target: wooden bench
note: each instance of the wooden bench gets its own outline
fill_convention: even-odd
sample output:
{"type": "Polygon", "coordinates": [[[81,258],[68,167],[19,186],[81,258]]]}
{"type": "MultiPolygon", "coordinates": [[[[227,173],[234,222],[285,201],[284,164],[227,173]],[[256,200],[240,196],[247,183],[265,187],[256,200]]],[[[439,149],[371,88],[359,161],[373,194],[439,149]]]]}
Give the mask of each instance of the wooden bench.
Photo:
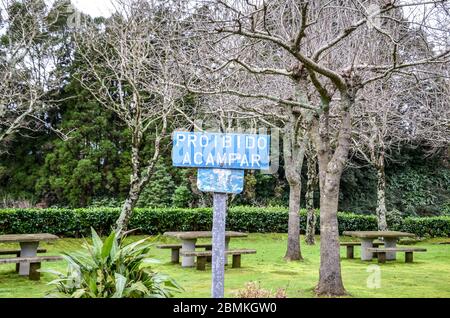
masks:
{"type": "MultiPolygon", "coordinates": [[[[342,242],[341,241],[340,246],[346,246],[347,253],[346,254],[347,259],[353,259],[354,257],[354,247],[357,246],[361,246],[361,242],[342,242]]],[[[373,242],[373,247],[377,248],[378,247],[381,245],[384,245],[384,242],[376,241],[378,242],[373,242]]],[[[376,257],[376,256],[375,252],[373,256],[376,257]]]]}
{"type": "MultiPolygon", "coordinates": [[[[205,270],[207,258],[212,256],[212,251],[192,251],[184,252],[182,249],[180,252],[182,256],[193,256],[197,258],[196,266],[197,270],[205,270]]],[[[233,257],[232,264],[232,268],[241,268],[241,254],[256,254],[256,250],[250,249],[234,249],[225,251],[226,255],[232,255],[233,257]]]]}
{"type": "Polygon", "coordinates": [[[41,262],[48,261],[58,261],[64,259],[60,256],[36,256],[34,257],[24,257],[4,258],[0,258],[0,264],[7,264],[14,263],[18,264],[23,263],[29,263],[30,265],[29,279],[32,280],[39,280],[40,278],[40,274],[39,270],[41,266],[41,262]]]}
{"type": "Polygon", "coordinates": [[[428,251],[424,248],[420,248],[400,247],[396,247],[394,248],[368,248],[368,252],[369,251],[376,253],[377,253],[378,263],[386,263],[386,253],[389,252],[404,252],[405,254],[405,263],[412,263],[413,261],[413,253],[416,252],[424,252],[428,251]]]}
{"type": "MultiPolygon", "coordinates": [[[[179,244],[161,244],[156,246],[158,247],[156,248],[163,249],[171,249],[171,262],[178,265],[179,261],[180,251],[183,245],[179,244]]],[[[198,248],[204,248],[208,251],[212,249],[212,244],[205,243],[207,244],[196,244],[195,247],[198,248]]]]}
{"type": "MultiPolygon", "coordinates": [[[[0,255],[15,255],[18,257],[20,257],[21,250],[15,249],[9,249],[5,250],[0,250],[0,255]]],[[[38,248],[37,251],[37,253],[46,253],[47,251],[46,249],[42,248],[38,248]]],[[[19,270],[19,263],[17,263],[16,266],[16,271],[18,274],[19,270]]]]}

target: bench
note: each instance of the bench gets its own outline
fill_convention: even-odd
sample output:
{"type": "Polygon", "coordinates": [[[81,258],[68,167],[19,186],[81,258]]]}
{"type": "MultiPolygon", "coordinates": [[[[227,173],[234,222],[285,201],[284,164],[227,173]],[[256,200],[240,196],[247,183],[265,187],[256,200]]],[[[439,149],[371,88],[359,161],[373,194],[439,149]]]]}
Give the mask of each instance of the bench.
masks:
{"type": "Polygon", "coordinates": [[[386,263],[386,253],[389,252],[404,252],[405,254],[405,263],[412,263],[413,261],[413,253],[416,252],[424,252],[428,251],[424,248],[420,248],[400,247],[396,247],[394,248],[368,248],[368,251],[371,252],[377,253],[378,263],[386,263]]]}
{"type": "MultiPolygon", "coordinates": [[[[21,250],[14,249],[11,249],[7,250],[0,250],[0,255],[15,255],[18,257],[20,257],[21,250]]],[[[46,253],[47,251],[46,249],[42,248],[38,248],[37,251],[37,253],[46,253]]],[[[19,270],[19,263],[17,263],[16,266],[16,271],[18,274],[19,270]]]]}
{"type": "MultiPolygon", "coordinates": [[[[0,255],[16,255],[18,258],[20,255],[21,250],[15,249],[10,249],[8,250],[0,250],[0,255]]],[[[46,249],[42,248],[38,248],[37,251],[37,253],[46,253],[47,251],[46,249]]]]}
{"type": "Polygon", "coordinates": [[[35,256],[33,257],[24,257],[4,258],[0,258],[0,264],[7,264],[14,263],[18,264],[23,263],[29,263],[30,265],[29,279],[32,280],[39,280],[40,278],[40,274],[39,270],[41,266],[41,262],[46,261],[58,261],[64,259],[60,256],[35,256]]]}
{"type": "MultiPolygon", "coordinates": [[[[346,256],[348,260],[349,259],[353,259],[354,257],[354,247],[357,246],[361,246],[361,242],[342,242],[341,241],[340,246],[346,246],[347,252],[346,256]]],[[[376,241],[377,242],[373,242],[373,247],[377,248],[378,247],[381,245],[384,245],[384,242],[376,241]]],[[[375,252],[373,256],[376,257],[376,256],[375,252]]]]}
{"type": "MultiPolygon", "coordinates": [[[[186,251],[181,250],[181,255],[186,256],[193,256],[197,258],[196,266],[197,270],[205,270],[207,258],[212,256],[212,251],[190,251],[184,252],[186,251]]],[[[241,254],[256,254],[256,250],[250,249],[234,249],[225,251],[226,255],[232,255],[233,257],[232,264],[232,268],[241,268],[241,254]]]]}
{"type": "MultiPolygon", "coordinates": [[[[179,244],[161,244],[156,246],[158,247],[156,248],[163,249],[171,249],[171,262],[178,265],[179,261],[180,251],[183,245],[179,244]]],[[[208,251],[212,249],[212,244],[205,243],[207,244],[196,244],[195,247],[198,248],[204,248],[208,251]]],[[[210,258],[207,260],[210,261],[210,258]]]]}

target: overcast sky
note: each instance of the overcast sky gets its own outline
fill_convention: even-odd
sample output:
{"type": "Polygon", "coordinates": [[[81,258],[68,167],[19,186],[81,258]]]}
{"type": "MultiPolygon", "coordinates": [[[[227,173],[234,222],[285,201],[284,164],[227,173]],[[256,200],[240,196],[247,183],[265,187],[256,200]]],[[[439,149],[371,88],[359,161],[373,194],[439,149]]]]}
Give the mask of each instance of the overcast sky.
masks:
{"type": "MultiPolygon", "coordinates": [[[[77,8],[79,10],[94,17],[98,16],[102,16],[106,17],[110,16],[113,11],[112,0],[72,0],[72,2],[77,8]]],[[[424,16],[428,16],[428,23],[432,25],[435,24],[431,15],[429,16],[425,13],[433,7],[432,5],[424,5],[426,6],[410,7],[405,7],[405,17],[411,21],[415,21],[420,23],[424,16]]],[[[427,0],[404,0],[404,2],[415,3],[423,3],[427,0]]],[[[46,0],[52,2],[55,0],[46,0]]],[[[443,35],[438,33],[439,37],[443,35]]]]}
{"type": "Polygon", "coordinates": [[[111,1],[109,0],[72,0],[72,2],[79,10],[92,16],[106,16],[106,17],[110,15],[113,7],[112,8],[111,1]]]}

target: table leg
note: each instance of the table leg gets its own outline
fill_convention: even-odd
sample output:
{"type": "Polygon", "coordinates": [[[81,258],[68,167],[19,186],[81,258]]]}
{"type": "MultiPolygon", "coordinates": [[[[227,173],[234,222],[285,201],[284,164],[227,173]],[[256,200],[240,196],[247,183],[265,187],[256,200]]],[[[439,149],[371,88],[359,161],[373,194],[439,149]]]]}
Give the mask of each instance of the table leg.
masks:
{"type": "MultiPolygon", "coordinates": [[[[225,240],[225,250],[228,250],[229,248],[230,237],[226,237],[225,240]]],[[[228,265],[228,256],[225,252],[225,265],[228,265]]]]}
{"type": "Polygon", "coordinates": [[[361,241],[361,260],[365,261],[369,261],[372,260],[373,256],[373,252],[370,252],[366,249],[374,247],[373,246],[373,239],[367,238],[362,238],[361,241]]]}
{"type": "MultiPolygon", "coordinates": [[[[37,251],[39,244],[39,242],[22,242],[20,243],[21,249],[20,256],[23,257],[33,257],[37,255],[37,251]]],[[[30,271],[30,264],[28,263],[20,263],[19,270],[19,275],[24,276],[28,276],[30,271]]]]}
{"type": "MultiPolygon", "coordinates": [[[[398,238],[384,238],[385,246],[385,248],[394,248],[396,247],[397,239],[398,238]]],[[[396,252],[387,252],[386,255],[386,260],[396,260],[396,252]]]]}
{"type": "MultiPolygon", "coordinates": [[[[195,249],[196,239],[192,239],[188,240],[183,240],[182,243],[182,250],[185,251],[195,251],[195,249]]],[[[195,257],[191,256],[182,256],[182,267],[194,267],[195,265],[195,257]]]]}

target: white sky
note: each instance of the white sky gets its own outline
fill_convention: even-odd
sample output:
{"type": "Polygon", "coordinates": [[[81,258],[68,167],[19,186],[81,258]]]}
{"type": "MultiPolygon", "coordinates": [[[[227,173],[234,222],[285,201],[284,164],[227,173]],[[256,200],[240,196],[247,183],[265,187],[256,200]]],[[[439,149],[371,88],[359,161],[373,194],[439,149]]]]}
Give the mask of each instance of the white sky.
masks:
{"type": "MultiPolygon", "coordinates": [[[[71,0],[72,4],[79,10],[94,17],[101,16],[107,17],[110,16],[113,9],[112,0],[71,0]]],[[[53,2],[52,0],[49,2],[53,2]]]]}
{"type": "MultiPolygon", "coordinates": [[[[71,0],[72,4],[79,10],[94,17],[100,16],[109,17],[114,10],[113,4],[114,0],[71,0]]],[[[416,21],[420,22],[423,17],[433,6],[429,5],[422,5],[417,7],[408,7],[404,8],[405,12],[406,18],[411,21],[416,21]]],[[[425,0],[404,0],[404,2],[409,3],[421,3],[428,2],[425,0]]],[[[427,16],[429,20],[428,23],[429,25],[434,26],[435,22],[432,16],[427,16]]],[[[438,36],[443,36],[443,34],[438,34],[438,36]]],[[[46,0],[52,2],[55,0],[46,0]]]]}
{"type": "Polygon", "coordinates": [[[78,9],[84,13],[90,14],[92,16],[109,16],[113,10],[113,7],[111,3],[111,0],[72,0],[72,2],[76,7],[78,9]]]}

